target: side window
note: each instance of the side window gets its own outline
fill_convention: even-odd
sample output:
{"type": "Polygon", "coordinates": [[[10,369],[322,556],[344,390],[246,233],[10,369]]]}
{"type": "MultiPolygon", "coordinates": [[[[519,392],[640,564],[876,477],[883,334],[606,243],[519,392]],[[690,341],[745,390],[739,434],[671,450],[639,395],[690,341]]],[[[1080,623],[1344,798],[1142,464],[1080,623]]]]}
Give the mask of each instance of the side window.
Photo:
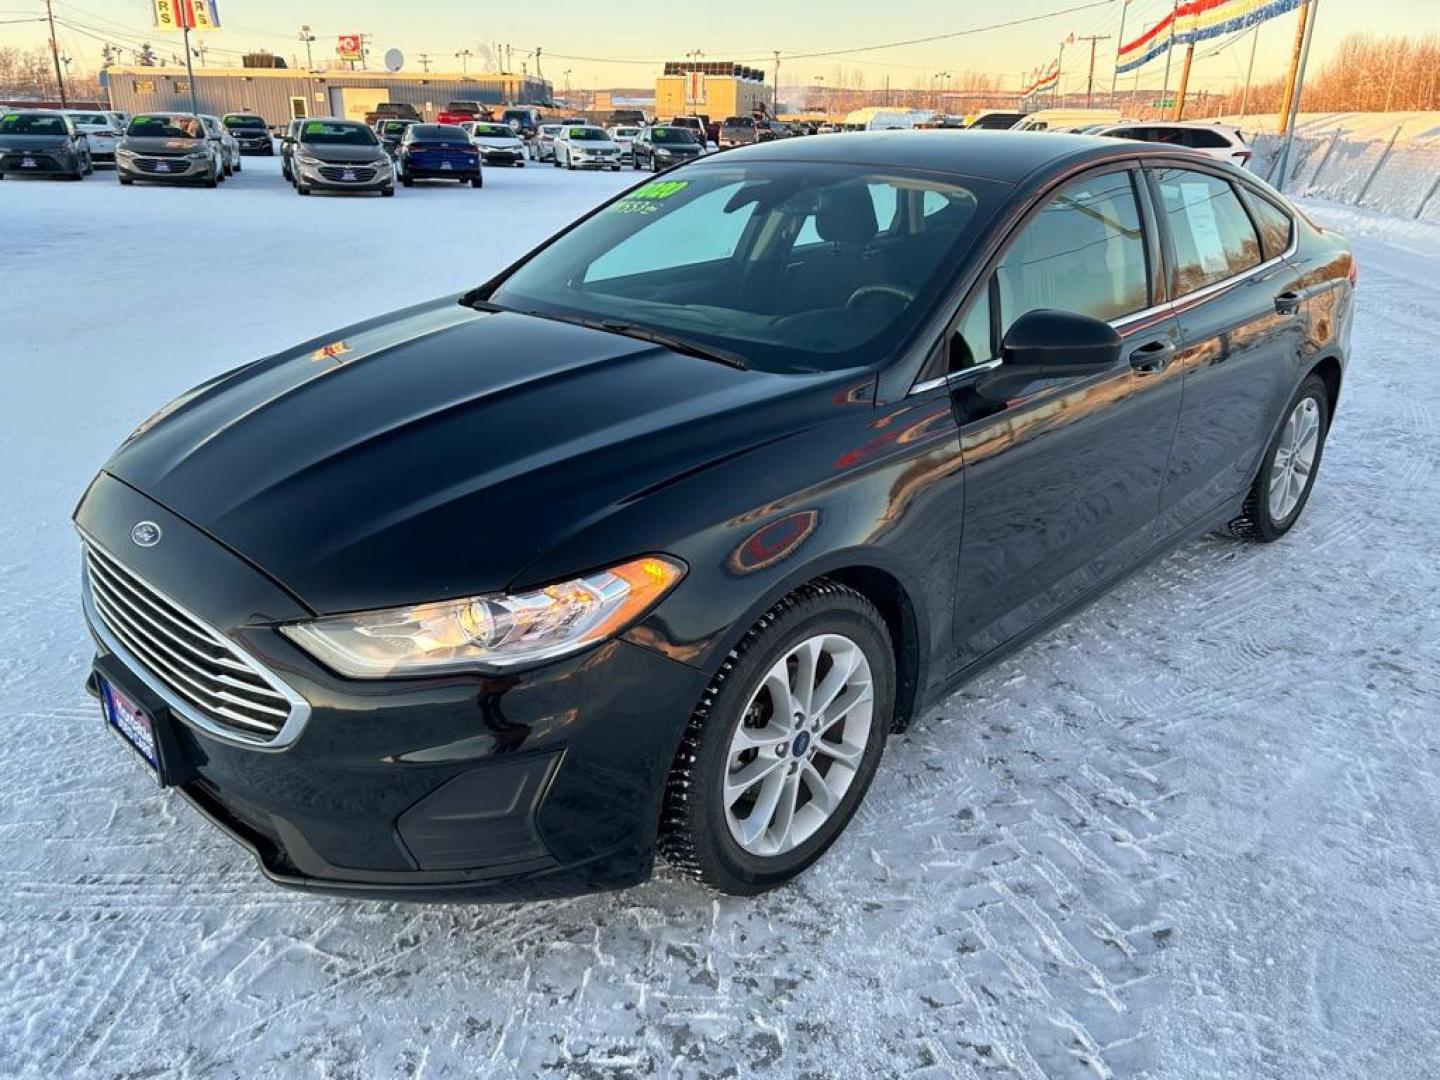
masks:
{"type": "Polygon", "coordinates": [[[1212,175],[1184,169],[1162,169],[1157,174],[1163,209],[1175,247],[1173,295],[1182,296],[1256,266],[1262,261],[1259,237],[1238,196],[1228,182],[1212,175]]]}
{"type": "MultiPolygon", "coordinates": [[[[654,222],[632,234],[591,263],[585,275],[585,283],[590,283],[729,258],[735,253],[744,230],[755,211],[755,202],[727,214],[722,209],[740,187],[740,180],[700,196],[687,205],[657,218],[654,222]]],[[[636,200],[627,198],[604,213],[622,212],[619,208],[635,205],[636,200]]]]}
{"type": "Polygon", "coordinates": [[[1225,148],[1230,145],[1227,139],[1220,133],[1202,128],[1181,129],[1184,144],[1190,147],[1199,149],[1220,148],[1225,148]]]}
{"type": "Polygon", "coordinates": [[[979,294],[956,329],[950,348],[949,361],[949,372],[959,372],[992,359],[994,350],[992,344],[990,291],[987,285],[981,287],[979,294]]]}
{"type": "Polygon", "coordinates": [[[1263,197],[1252,194],[1248,200],[1256,223],[1260,232],[1265,258],[1270,259],[1282,255],[1289,247],[1292,238],[1294,225],[1293,220],[1287,213],[1263,197]]]}
{"type": "Polygon", "coordinates": [[[1080,313],[1107,321],[1144,309],[1149,303],[1146,249],[1139,211],[1129,172],[1117,172],[1075,181],[1061,189],[1021,231],[997,268],[1002,333],[1027,311],[1048,308],[1080,313]]]}

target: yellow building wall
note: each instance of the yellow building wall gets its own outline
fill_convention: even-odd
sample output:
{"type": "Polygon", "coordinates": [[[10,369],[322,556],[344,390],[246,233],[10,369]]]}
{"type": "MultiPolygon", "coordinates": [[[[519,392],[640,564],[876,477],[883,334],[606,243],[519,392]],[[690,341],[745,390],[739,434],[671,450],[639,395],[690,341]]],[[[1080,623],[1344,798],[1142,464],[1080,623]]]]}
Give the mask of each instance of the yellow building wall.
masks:
{"type": "Polygon", "coordinates": [[[762,83],[721,76],[709,76],[704,79],[704,103],[686,103],[687,77],[672,75],[656,77],[656,116],[664,119],[701,112],[717,121],[732,115],[749,115],[761,101],[769,102],[768,88],[762,83]]]}

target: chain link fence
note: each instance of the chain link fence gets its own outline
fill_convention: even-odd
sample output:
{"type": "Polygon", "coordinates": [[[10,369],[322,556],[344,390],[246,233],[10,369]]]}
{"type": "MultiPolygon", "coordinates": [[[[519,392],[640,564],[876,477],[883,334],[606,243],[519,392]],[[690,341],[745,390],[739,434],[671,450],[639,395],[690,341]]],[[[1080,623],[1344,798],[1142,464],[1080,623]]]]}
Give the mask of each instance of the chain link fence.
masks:
{"type": "MultiPolygon", "coordinates": [[[[1351,137],[1342,129],[1319,135],[1295,137],[1283,188],[1288,195],[1318,197],[1354,206],[1365,207],[1404,218],[1440,222],[1440,139],[1399,140],[1400,126],[1389,137],[1374,139],[1351,137]]],[[[1252,138],[1251,169],[1271,183],[1279,183],[1277,173],[1283,136],[1262,133],[1252,138]]]]}

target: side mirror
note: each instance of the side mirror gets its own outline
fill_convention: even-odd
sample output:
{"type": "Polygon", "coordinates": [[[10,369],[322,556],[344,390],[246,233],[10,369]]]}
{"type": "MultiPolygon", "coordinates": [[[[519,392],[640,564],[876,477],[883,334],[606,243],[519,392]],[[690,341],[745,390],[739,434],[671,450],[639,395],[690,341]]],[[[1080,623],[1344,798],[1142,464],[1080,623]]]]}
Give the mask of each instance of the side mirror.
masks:
{"type": "Polygon", "coordinates": [[[1123,347],[1122,337],[1105,321],[1077,313],[1038,308],[1023,315],[1007,331],[1001,345],[1001,364],[975,381],[974,390],[985,400],[1004,403],[1037,379],[1070,378],[1105,372],[1118,363],[1123,347]]]}
{"type": "Polygon", "coordinates": [[[1029,373],[1031,378],[1049,378],[1079,376],[1103,372],[1119,362],[1123,342],[1119,333],[1108,323],[1090,316],[1060,310],[1038,309],[1022,315],[1010,328],[1003,339],[1001,350],[1002,368],[1029,373]]]}

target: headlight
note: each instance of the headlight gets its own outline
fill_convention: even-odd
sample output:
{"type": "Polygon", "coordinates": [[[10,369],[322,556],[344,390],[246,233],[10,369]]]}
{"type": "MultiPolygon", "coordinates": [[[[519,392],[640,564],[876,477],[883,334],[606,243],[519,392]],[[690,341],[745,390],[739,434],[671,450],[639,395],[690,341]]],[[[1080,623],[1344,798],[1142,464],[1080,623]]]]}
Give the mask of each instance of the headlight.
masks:
{"type": "Polygon", "coordinates": [[[136,156],[134,151],[124,147],[117,147],[116,150],[117,155],[129,158],[132,158],[136,156]]]}
{"type": "Polygon", "coordinates": [[[558,657],[604,640],[635,621],[678,583],[686,570],[677,560],[651,555],[528,593],[464,599],[326,618],[280,627],[283,634],[330,668],[352,678],[404,677],[470,670],[496,670],[558,657]]]}
{"type": "Polygon", "coordinates": [[[670,149],[664,148],[657,148],[655,152],[657,157],[667,158],[673,155],[670,149]]]}
{"type": "Polygon", "coordinates": [[[195,161],[200,161],[208,159],[210,155],[208,151],[195,151],[197,152],[192,152],[187,155],[188,159],[195,161]]]}

